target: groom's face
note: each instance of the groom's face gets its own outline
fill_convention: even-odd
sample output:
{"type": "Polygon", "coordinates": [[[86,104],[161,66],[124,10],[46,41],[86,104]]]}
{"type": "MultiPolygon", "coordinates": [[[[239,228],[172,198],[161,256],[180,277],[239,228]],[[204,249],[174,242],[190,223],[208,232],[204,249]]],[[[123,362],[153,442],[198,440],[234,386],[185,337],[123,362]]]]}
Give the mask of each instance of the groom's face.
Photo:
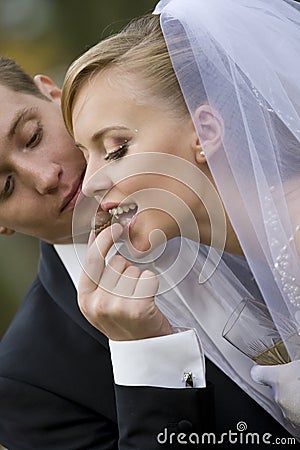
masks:
{"type": "Polygon", "coordinates": [[[71,233],[72,213],[76,199],[81,189],[81,183],[85,169],[85,161],[82,155],[67,132],[64,125],[60,110],[60,92],[58,88],[49,91],[48,100],[19,92],[15,92],[0,84],[0,224],[1,232],[9,234],[13,230],[40,238],[50,243],[65,243],[71,241],[71,233]]]}

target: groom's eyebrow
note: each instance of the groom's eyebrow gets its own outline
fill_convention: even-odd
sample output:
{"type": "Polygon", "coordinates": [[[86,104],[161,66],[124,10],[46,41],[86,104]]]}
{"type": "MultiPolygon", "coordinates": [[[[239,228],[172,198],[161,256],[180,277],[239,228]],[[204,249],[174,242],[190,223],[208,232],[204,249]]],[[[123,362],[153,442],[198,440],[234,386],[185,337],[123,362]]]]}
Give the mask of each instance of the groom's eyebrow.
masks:
{"type": "Polygon", "coordinates": [[[7,135],[7,139],[10,140],[14,137],[20,125],[26,121],[27,117],[30,117],[36,110],[36,108],[30,108],[26,107],[18,111],[17,112],[13,118],[7,135]]]}

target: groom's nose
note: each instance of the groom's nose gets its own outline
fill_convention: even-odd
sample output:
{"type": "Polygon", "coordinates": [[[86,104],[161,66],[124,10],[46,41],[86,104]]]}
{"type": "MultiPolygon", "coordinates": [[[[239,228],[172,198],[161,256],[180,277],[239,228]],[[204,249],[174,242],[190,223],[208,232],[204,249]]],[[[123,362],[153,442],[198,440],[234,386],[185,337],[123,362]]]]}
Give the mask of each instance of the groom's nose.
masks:
{"type": "Polygon", "coordinates": [[[32,186],[39,194],[43,195],[48,194],[57,189],[59,185],[60,179],[62,173],[62,169],[60,165],[54,162],[50,163],[39,160],[35,162],[31,161],[27,161],[22,163],[19,167],[20,176],[23,180],[24,184],[32,186]]]}

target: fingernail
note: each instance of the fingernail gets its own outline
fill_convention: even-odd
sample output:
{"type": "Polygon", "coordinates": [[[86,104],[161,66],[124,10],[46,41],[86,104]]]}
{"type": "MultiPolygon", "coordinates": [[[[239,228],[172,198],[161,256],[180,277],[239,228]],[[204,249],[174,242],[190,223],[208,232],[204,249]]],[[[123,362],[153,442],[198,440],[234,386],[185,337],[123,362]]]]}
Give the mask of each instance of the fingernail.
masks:
{"type": "Polygon", "coordinates": [[[88,246],[89,248],[94,241],[96,236],[94,230],[91,230],[90,235],[89,233],[88,246]]]}
{"type": "Polygon", "coordinates": [[[142,274],[144,277],[151,278],[155,277],[156,275],[155,273],[149,270],[145,270],[142,274]]]}
{"type": "Polygon", "coordinates": [[[111,225],[111,234],[114,240],[117,240],[121,235],[123,231],[123,227],[122,225],[118,223],[115,223],[111,225]]]}

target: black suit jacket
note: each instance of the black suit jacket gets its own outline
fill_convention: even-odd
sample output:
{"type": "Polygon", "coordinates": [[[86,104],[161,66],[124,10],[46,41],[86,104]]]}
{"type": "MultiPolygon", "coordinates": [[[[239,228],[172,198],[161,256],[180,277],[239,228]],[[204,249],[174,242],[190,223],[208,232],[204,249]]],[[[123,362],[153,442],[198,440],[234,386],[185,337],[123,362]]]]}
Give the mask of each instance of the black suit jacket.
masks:
{"type": "Polygon", "coordinates": [[[244,420],[253,431],[269,432],[281,436],[287,436],[286,432],[259,406],[234,383],[209,361],[207,361],[207,378],[213,380],[206,389],[169,389],[149,387],[127,387],[114,385],[107,338],[90,325],[81,314],[78,307],[75,288],[57,254],[52,246],[42,243],[39,272],[0,345],[0,442],[10,450],[99,450],[122,449],[151,450],[162,448],[197,448],[197,445],[180,444],[177,438],[180,432],[188,435],[193,432],[201,437],[203,432],[210,430],[218,433],[235,430],[237,422],[244,420]],[[217,395],[214,401],[214,388],[217,395]]]}

